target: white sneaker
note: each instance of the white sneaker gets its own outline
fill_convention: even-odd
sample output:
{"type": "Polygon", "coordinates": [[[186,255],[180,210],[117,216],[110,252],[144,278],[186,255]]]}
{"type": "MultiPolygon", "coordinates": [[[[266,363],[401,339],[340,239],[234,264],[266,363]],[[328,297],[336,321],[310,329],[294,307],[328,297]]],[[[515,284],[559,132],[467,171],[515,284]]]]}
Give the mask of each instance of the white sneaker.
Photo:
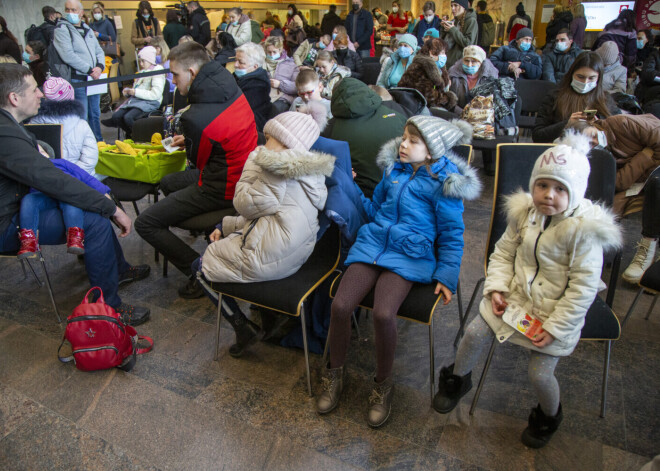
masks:
{"type": "Polygon", "coordinates": [[[648,267],[652,264],[656,250],[657,244],[657,240],[643,238],[637,245],[637,250],[630,264],[621,276],[626,281],[632,284],[637,284],[648,267]]]}

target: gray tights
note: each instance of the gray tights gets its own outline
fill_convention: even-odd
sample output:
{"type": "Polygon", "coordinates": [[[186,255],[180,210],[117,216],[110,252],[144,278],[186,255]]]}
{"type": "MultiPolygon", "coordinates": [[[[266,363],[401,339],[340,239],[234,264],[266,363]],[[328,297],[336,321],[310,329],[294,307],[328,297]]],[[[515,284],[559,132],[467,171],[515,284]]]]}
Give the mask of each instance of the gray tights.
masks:
{"type": "MultiPolygon", "coordinates": [[[[557,414],[560,397],[559,385],[554,375],[554,371],[559,358],[532,350],[530,350],[530,360],[528,366],[528,377],[533,386],[538,397],[541,408],[546,415],[553,416],[557,414]]],[[[481,315],[477,315],[467,328],[464,336],[459,345],[455,361],[454,374],[460,376],[464,376],[472,370],[484,349],[494,340],[494,334],[481,315]]]]}

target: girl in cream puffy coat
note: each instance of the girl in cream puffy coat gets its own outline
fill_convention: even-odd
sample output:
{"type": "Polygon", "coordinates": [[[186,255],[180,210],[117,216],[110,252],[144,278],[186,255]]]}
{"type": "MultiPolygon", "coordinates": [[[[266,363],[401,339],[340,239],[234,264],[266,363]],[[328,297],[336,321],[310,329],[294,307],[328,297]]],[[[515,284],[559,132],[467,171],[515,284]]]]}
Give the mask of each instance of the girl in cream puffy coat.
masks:
{"type": "MultiPolygon", "coordinates": [[[[202,258],[202,272],[207,280],[215,282],[252,282],[282,279],[295,273],[313,252],[319,227],[318,212],[324,208],[327,195],[325,177],[333,173],[335,157],[309,150],[320,134],[319,123],[325,123],[325,108],[321,106],[304,108],[302,112],[286,112],[267,122],[263,130],[267,138],[266,146],[256,148],[248,157],[234,195],[233,204],[239,215],[226,217],[210,237],[212,241],[202,258]]],[[[240,356],[244,347],[257,336],[258,327],[246,318],[235,303],[228,303],[234,314],[223,313],[236,330],[237,342],[229,351],[234,356],[240,356]]]]}
{"type": "Polygon", "coordinates": [[[522,437],[523,444],[538,449],[549,441],[562,419],[559,389],[554,370],[560,357],[571,355],[579,340],[586,314],[600,289],[605,287],[600,278],[604,252],[621,245],[621,234],[612,213],[603,207],[584,198],[590,169],[586,153],[589,149],[587,140],[581,136],[569,135],[565,141],[543,153],[536,161],[529,184],[532,193],[516,192],[508,198],[506,206],[508,226],[490,258],[478,317],[471,322],[459,347],[454,365],[442,368],[440,373],[439,390],[432,405],[438,412],[448,413],[471,388],[471,371],[483,350],[495,338],[500,342],[509,341],[530,350],[529,378],[539,399],[539,405],[533,409],[522,437]],[[516,307],[541,321],[543,330],[531,339],[503,321],[504,311],[516,307]]]}

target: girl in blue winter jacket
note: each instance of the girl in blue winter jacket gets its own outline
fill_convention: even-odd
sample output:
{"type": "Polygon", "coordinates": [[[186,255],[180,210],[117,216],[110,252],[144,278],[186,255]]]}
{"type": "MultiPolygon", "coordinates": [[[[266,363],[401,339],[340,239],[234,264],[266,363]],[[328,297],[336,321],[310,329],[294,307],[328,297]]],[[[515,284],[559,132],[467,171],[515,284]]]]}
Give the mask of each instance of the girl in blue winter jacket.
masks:
{"type": "Polygon", "coordinates": [[[382,180],[375,189],[372,200],[362,197],[370,222],[362,227],[346,261],[347,269],[332,305],[329,337],[330,363],[324,370],[323,391],[317,400],[317,410],[321,415],[330,412],[337,406],[343,386],[344,364],[350,341],[351,314],[369,291],[374,289],[374,320],[377,368],[369,403],[368,424],[374,428],[383,425],[389,417],[393,390],[392,369],[397,339],[396,316],[399,308],[415,282],[435,284],[435,294],[443,293],[447,305],[456,289],[463,248],[463,199],[475,199],[481,187],[475,171],[448,150],[471,137],[471,130],[464,122],[459,126],[431,116],[414,116],[407,121],[403,136],[386,143],[379,153],[378,164],[385,169],[382,180]]]}

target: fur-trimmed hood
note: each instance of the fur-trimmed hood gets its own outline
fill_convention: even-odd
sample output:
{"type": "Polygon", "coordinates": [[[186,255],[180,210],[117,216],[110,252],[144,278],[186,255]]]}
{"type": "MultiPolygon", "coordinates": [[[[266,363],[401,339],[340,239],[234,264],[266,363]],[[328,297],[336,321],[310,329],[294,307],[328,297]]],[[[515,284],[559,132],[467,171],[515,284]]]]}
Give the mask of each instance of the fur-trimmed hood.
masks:
{"type": "Polygon", "coordinates": [[[75,116],[85,120],[87,119],[83,106],[81,103],[75,100],[58,101],[43,99],[37,116],[43,116],[49,118],[64,118],[70,116],[75,116]]]}
{"type": "MultiPolygon", "coordinates": [[[[445,152],[445,157],[458,168],[459,173],[448,173],[443,185],[443,194],[448,197],[469,200],[475,199],[481,194],[482,184],[478,177],[476,170],[468,165],[467,162],[451,150],[445,152]]],[[[377,165],[389,173],[395,164],[400,161],[398,149],[403,139],[400,136],[385,143],[379,152],[377,158],[377,165]]],[[[437,161],[430,167],[434,173],[440,169],[440,165],[437,161]]],[[[468,143],[471,141],[464,142],[465,138],[456,144],[468,143]]]]}
{"type": "Polygon", "coordinates": [[[329,154],[312,151],[305,151],[289,149],[281,151],[273,151],[261,146],[254,158],[254,163],[266,170],[274,174],[289,179],[300,179],[309,175],[322,175],[329,177],[332,173],[334,169],[335,157],[329,154]]]}
{"type": "MultiPolygon", "coordinates": [[[[575,210],[569,216],[557,215],[552,218],[570,219],[574,217],[579,225],[578,231],[582,243],[595,243],[601,246],[604,251],[620,248],[623,242],[621,230],[612,211],[600,204],[592,202],[585,198],[580,202],[575,210]]],[[[521,189],[516,192],[506,196],[505,205],[508,225],[520,226],[526,219],[529,213],[534,207],[532,196],[521,189]]]]}

